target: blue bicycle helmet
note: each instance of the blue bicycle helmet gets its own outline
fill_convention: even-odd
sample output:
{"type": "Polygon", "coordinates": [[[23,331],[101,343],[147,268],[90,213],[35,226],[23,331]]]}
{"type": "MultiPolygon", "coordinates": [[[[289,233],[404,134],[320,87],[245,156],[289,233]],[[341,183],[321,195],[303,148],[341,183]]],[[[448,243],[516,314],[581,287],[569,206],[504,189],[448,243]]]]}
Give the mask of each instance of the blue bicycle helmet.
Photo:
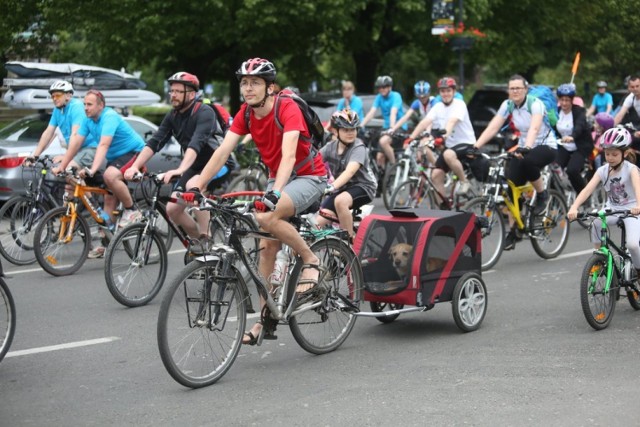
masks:
{"type": "Polygon", "coordinates": [[[417,81],[414,86],[414,90],[415,94],[417,97],[428,96],[430,92],[430,85],[428,82],[424,81],[417,81]]]}
{"type": "Polygon", "coordinates": [[[558,97],[565,96],[571,97],[573,98],[576,94],[576,88],[575,84],[569,83],[564,83],[566,84],[561,84],[557,89],[557,95],[558,97]]]}

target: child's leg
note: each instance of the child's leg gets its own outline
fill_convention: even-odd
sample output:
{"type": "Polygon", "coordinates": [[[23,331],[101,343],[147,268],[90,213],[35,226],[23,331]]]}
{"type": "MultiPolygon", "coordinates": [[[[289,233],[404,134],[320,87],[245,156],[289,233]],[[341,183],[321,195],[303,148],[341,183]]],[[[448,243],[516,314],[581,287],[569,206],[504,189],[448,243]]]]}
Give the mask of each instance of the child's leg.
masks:
{"type": "Polygon", "coordinates": [[[624,219],[626,234],[626,245],[631,257],[633,264],[636,269],[640,269],[640,222],[634,217],[624,219]]]}

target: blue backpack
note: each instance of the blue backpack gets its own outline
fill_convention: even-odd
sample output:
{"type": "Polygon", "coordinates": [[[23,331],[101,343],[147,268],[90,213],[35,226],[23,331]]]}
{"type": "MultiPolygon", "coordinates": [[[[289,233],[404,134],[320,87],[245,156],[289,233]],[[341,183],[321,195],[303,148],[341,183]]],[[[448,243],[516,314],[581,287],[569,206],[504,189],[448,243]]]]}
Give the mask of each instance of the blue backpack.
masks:
{"type": "MultiPolygon", "coordinates": [[[[552,89],[547,86],[541,85],[529,86],[527,101],[527,110],[531,113],[531,105],[536,98],[541,100],[545,104],[546,113],[543,118],[544,121],[553,132],[558,121],[557,108],[557,99],[552,89]]],[[[508,111],[510,115],[513,111],[516,105],[510,99],[508,102],[508,111]]]]}

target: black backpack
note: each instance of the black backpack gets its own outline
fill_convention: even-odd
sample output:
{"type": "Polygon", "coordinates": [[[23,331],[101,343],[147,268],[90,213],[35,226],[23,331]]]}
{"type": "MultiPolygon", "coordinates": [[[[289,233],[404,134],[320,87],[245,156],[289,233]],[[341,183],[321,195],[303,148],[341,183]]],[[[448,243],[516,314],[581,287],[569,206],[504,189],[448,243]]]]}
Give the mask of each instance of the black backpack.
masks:
{"type": "MultiPolygon", "coordinates": [[[[324,127],[318,115],[307,103],[307,102],[294,92],[288,89],[283,89],[277,94],[274,107],[275,111],[275,122],[278,128],[282,131],[284,128],[279,117],[279,109],[281,97],[292,99],[297,104],[301,111],[311,137],[307,138],[301,135],[300,139],[310,143],[316,151],[320,150],[331,138],[331,134],[325,131],[324,127]]],[[[250,113],[251,107],[247,106],[245,113],[245,121],[249,130],[250,128],[250,113]]]]}

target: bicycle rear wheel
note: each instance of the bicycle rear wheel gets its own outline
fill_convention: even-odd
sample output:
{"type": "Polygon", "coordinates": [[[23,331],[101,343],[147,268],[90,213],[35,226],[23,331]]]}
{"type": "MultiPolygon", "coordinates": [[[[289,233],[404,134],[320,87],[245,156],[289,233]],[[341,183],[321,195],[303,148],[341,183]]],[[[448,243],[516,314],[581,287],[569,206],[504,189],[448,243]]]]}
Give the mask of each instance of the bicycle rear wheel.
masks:
{"type": "Polygon", "coordinates": [[[25,196],[20,196],[9,199],[0,210],[0,254],[11,263],[17,265],[26,265],[36,262],[33,239],[37,225],[40,220],[52,207],[44,203],[37,202],[32,198],[25,196]]]}
{"type": "Polygon", "coordinates": [[[146,230],[147,224],[136,223],[128,226],[121,230],[110,243],[105,253],[105,279],[107,287],[114,298],[120,303],[129,307],[136,307],[144,305],[151,301],[158,293],[162,287],[166,277],[168,263],[167,254],[162,237],[154,230],[146,230]]]}
{"type": "Polygon", "coordinates": [[[531,238],[531,242],[534,250],[540,257],[547,259],[555,258],[562,252],[568,241],[570,229],[569,222],[567,219],[567,214],[568,210],[563,196],[555,190],[548,190],[549,197],[545,211],[539,215],[529,214],[529,226],[531,238]]]}
{"type": "Polygon", "coordinates": [[[580,285],[580,300],[584,316],[591,327],[597,330],[602,330],[609,326],[615,310],[616,296],[616,290],[618,286],[616,274],[614,272],[609,289],[605,291],[607,280],[607,258],[601,254],[593,254],[588,260],[583,270],[580,285]]]}
{"type": "Polygon", "coordinates": [[[437,209],[437,204],[434,199],[432,194],[427,187],[427,183],[424,179],[416,178],[412,178],[399,185],[392,196],[390,202],[391,209],[396,208],[414,208],[437,209]]]}
{"type": "Polygon", "coordinates": [[[36,229],[34,237],[34,250],[38,263],[48,273],[55,276],[69,275],[75,273],[85,262],[91,246],[91,238],[90,229],[86,219],[79,214],[76,216],[74,228],[69,232],[72,216],[68,215],[66,207],[59,207],[48,212],[42,219],[36,229]]]}
{"type": "Polygon", "coordinates": [[[383,179],[382,188],[382,197],[385,208],[392,209],[391,200],[394,192],[399,185],[408,178],[403,178],[405,168],[409,168],[408,160],[400,159],[396,164],[386,169],[383,179]]]}
{"type": "Polygon", "coordinates": [[[231,280],[221,280],[221,273],[222,262],[214,261],[203,262],[193,261],[183,268],[170,284],[163,299],[158,317],[157,336],[160,355],[163,363],[170,375],[179,383],[187,387],[196,388],[207,386],[216,382],[227,372],[234,362],[241,346],[246,320],[246,308],[242,291],[242,277],[234,268],[231,280]]]}
{"type": "MultiPolygon", "coordinates": [[[[362,270],[357,256],[345,242],[334,238],[324,238],[312,244],[311,249],[320,259],[321,272],[319,278],[316,296],[313,300],[302,304],[295,310],[302,310],[289,319],[289,325],[294,338],[303,349],[314,354],[322,354],[330,352],[338,348],[346,339],[355,325],[356,318],[354,314],[358,309],[361,300],[364,283],[362,270]],[[304,310],[305,306],[312,306],[319,302],[315,308],[304,310]]],[[[294,292],[299,277],[292,275],[290,289],[294,292]]],[[[295,271],[300,271],[300,266],[296,266],[295,271]]],[[[299,257],[297,263],[303,264],[299,257]]]]}
{"type": "Polygon", "coordinates": [[[10,347],[15,333],[16,321],[16,314],[14,301],[11,293],[3,278],[0,277],[0,361],[2,361],[10,347]]]}
{"type": "Polygon", "coordinates": [[[256,176],[252,174],[253,175],[242,175],[238,176],[232,180],[227,187],[226,190],[227,193],[245,191],[266,191],[266,176],[263,180],[260,177],[256,178],[256,176]]]}
{"type": "Polygon", "coordinates": [[[490,204],[489,198],[485,197],[479,197],[469,201],[461,210],[474,213],[479,217],[485,217],[488,222],[487,227],[481,227],[482,245],[482,255],[481,253],[482,262],[481,267],[484,272],[494,266],[499,260],[503,251],[505,241],[506,229],[505,220],[501,212],[500,207],[494,204],[490,204]]]}

